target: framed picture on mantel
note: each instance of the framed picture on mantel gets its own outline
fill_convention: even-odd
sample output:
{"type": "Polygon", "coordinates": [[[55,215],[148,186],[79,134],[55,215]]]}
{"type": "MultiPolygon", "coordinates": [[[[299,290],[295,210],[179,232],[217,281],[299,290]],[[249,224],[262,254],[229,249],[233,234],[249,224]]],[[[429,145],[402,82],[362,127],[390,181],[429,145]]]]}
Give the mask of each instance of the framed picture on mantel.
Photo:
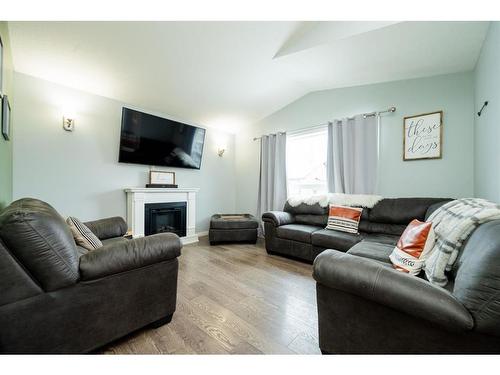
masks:
{"type": "Polygon", "coordinates": [[[150,184],[154,184],[169,185],[175,184],[175,174],[174,172],[170,172],[160,171],[150,170],[150,184]]]}
{"type": "Polygon", "coordinates": [[[443,115],[443,111],[428,113],[412,116],[404,117],[403,124],[404,137],[403,138],[403,161],[426,159],[437,159],[442,157],[442,132],[443,124],[442,119],[443,115]]]}

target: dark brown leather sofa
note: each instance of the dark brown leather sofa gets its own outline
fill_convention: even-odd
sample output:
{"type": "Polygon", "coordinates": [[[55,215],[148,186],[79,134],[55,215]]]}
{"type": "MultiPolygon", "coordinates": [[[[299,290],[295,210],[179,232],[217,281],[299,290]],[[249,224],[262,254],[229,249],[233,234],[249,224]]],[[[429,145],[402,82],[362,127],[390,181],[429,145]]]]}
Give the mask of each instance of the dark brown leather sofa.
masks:
{"type": "Polygon", "coordinates": [[[303,205],[294,208],[287,204],[283,212],[270,212],[263,215],[266,233],[266,247],[268,252],[301,258],[310,261],[314,259],[313,275],[316,280],[320,348],[323,353],[348,354],[381,354],[500,353],[500,220],[485,223],[477,228],[466,243],[448,277],[450,281],[444,288],[430,284],[424,277],[411,276],[393,269],[389,256],[406,225],[414,218],[424,220],[449,199],[421,198],[401,198],[397,199],[384,199],[372,208],[363,210],[359,235],[323,230],[326,223],[326,208],[303,205]]]}
{"type": "Polygon", "coordinates": [[[328,218],[328,209],[317,204],[313,205],[302,204],[293,208],[287,201],[283,211],[272,211],[264,213],[262,217],[264,224],[266,249],[268,253],[288,256],[311,262],[322,252],[327,249],[332,249],[357,255],[367,254],[373,258],[384,258],[386,245],[394,246],[410,221],[414,219],[424,220],[438,207],[450,200],[445,198],[388,198],[380,201],[371,209],[364,208],[359,226],[359,234],[353,234],[325,229],[328,218]],[[354,246],[359,243],[363,243],[363,246],[354,246]]]}
{"type": "Polygon", "coordinates": [[[170,322],[176,306],[178,259],[182,245],[176,234],[165,233],[131,240],[122,238],[128,227],[122,218],[112,218],[86,223],[89,227],[103,242],[103,247],[89,252],[75,245],[71,232],[62,217],[48,204],[39,200],[26,198],[14,202],[0,213],[0,353],[83,353],[92,351],[131,332],[149,325],[157,326],[170,322]]]}
{"type": "MultiPolygon", "coordinates": [[[[323,353],[374,353],[409,354],[474,353],[479,354],[500,353],[500,219],[479,226],[464,246],[454,267],[448,275],[450,281],[445,288],[431,284],[422,277],[411,276],[393,269],[388,258],[393,247],[387,246],[379,250],[376,257],[369,257],[369,247],[364,249],[362,256],[330,250],[321,253],[314,261],[314,277],[317,282],[317,297],[320,347],[323,353]]],[[[363,242],[354,247],[363,248],[363,242]]]]}

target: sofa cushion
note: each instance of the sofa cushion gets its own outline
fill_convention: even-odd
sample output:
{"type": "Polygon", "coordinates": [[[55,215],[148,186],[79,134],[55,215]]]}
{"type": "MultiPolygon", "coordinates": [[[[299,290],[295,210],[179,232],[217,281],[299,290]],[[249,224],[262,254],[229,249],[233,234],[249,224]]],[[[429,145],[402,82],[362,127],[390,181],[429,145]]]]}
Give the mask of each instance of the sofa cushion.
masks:
{"type": "Polygon", "coordinates": [[[369,221],[379,223],[407,225],[414,219],[424,221],[429,206],[442,201],[448,200],[444,198],[391,198],[389,199],[384,199],[379,202],[370,210],[369,221]]]}
{"type": "Polygon", "coordinates": [[[359,226],[359,231],[369,233],[379,233],[389,235],[394,235],[399,237],[404,231],[407,225],[392,224],[376,223],[368,221],[361,220],[359,226]]]}
{"type": "Polygon", "coordinates": [[[299,224],[290,224],[281,226],[276,229],[277,237],[306,243],[311,243],[311,234],[314,232],[322,229],[322,227],[299,224]]]}
{"type": "Polygon", "coordinates": [[[355,245],[349,250],[346,252],[349,254],[379,261],[385,263],[390,264],[389,256],[393,250],[395,246],[376,242],[362,241],[355,245]]]}
{"type": "Polygon", "coordinates": [[[389,245],[394,246],[396,245],[400,237],[395,235],[391,235],[379,233],[371,233],[369,234],[365,234],[363,237],[363,241],[371,242],[375,242],[389,245]]]}
{"type": "Polygon", "coordinates": [[[354,245],[362,240],[362,235],[337,231],[330,230],[326,229],[321,230],[317,231],[312,234],[312,244],[316,246],[323,247],[329,249],[333,249],[341,251],[347,251],[354,245]]]}

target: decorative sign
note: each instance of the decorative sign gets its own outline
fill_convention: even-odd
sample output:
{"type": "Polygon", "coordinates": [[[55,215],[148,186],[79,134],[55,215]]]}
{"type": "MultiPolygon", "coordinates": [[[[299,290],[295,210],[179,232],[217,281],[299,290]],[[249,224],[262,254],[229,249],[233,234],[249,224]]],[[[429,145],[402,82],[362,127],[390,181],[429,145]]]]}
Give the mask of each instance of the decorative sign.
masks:
{"type": "Polygon", "coordinates": [[[403,157],[403,160],[432,159],[441,158],[442,138],[442,111],[406,117],[404,119],[403,157]]]}
{"type": "Polygon", "coordinates": [[[151,170],[150,173],[150,184],[175,184],[175,173],[173,172],[157,171],[151,170]]]}

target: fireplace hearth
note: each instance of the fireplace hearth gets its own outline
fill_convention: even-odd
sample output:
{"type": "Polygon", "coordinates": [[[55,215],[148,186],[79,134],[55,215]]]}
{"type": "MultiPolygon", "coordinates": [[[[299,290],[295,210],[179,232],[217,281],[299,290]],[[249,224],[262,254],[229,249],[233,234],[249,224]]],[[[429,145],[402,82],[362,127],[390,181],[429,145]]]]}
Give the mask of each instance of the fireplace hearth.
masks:
{"type": "Polygon", "coordinates": [[[180,237],[186,236],[186,212],[187,206],[186,202],[169,202],[167,203],[153,203],[145,204],[145,227],[144,229],[145,235],[150,235],[158,233],[170,232],[176,234],[180,237]]]}

